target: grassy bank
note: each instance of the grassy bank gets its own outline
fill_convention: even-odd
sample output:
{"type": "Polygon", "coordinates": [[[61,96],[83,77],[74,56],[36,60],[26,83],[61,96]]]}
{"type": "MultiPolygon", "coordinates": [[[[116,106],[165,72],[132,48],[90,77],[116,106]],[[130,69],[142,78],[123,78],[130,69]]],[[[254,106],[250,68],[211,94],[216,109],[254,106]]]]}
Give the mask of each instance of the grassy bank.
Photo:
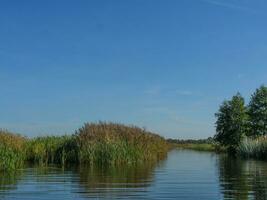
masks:
{"type": "Polygon", "coordinates": [[[196,144],[189,143],[185,144],[176,144],[176,146],[177,148],[188,149],[200,151],[217,151],[218,148],[215,145],[206,143],[200,144],[196,144]]]}
{"type": "Polygon", "coordinates": [[[98,164],[102,165],[129,164],[150,161],[156,161],[166,156],[169,146],[165,139],[156,134],[150,132],[135,126],[126,126],[121,124],[111,123],[103,123],[87,123],[72,135],[68,136],[55,136],[37,137],[31,139],[5,131],[0,131],[0,169],[4,170],[9,169],[15,169],[21,167],[24,163],[28,162],[40,165],[56,164],[62,166],[70,164],[86,164],[93,165],[98,164]]]}
{"type": "Polygon", "coordinates": [[[206,139],[200,139],[196,140],[190,139],[186,140],[176,139],[168,139],[167,141],[171,144],[173,148],[188,149],[200,151],[213,151],[220,152],[224,151],[224,148],[223,148],[214,142],[213,138],[208,138],[206,139]]]}

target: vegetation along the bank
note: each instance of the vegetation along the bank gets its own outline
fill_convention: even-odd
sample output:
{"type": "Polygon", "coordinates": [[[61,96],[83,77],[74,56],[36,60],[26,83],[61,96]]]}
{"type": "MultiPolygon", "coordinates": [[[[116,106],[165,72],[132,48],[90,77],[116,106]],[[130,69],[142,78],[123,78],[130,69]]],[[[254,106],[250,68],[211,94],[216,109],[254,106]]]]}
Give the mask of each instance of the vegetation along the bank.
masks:
{"type": "Polygon", "coordinates": [[[229,152],[236,153],[242,156],[247,157],[259,158],[263,159],[267,159],[267,92],[267,86],[262,85],[251,95],[250,101],[247,106],[243,97],[238,93],[231,98],[233,99],[224,101],[215,115],[217,119],[216,124],[216,131],[215,140],[221,145],[227,148],[229,152]]]}
{"type": "Polygon", "coordinates": [[[167,141],[174,147],[182,149],[188,149],[200,151],[222,151],[222,150],[218,144],[216,144],[213,138],[210,137],[206,139],[189,139],[185,140],[181,139],[168,139],[167,141]]]}
{"type": "Polygon", "coordinates": [[[31,138],[24,137],[2,130],[0,132],[0,170],[6,170],[15,169],[20,167],[27,162],[41,165],[56,164],[63,166],[70,164],[88,164],[93,165],[98,164],[102,165],[127,164],[132,164],[147,161],[155,161],[165,157],[169,147],[167,141],[158,135],[137,127],[135,126],[128,126],[120,124],[100,122],[98,123],[87,123],[81,128],[76,131],[73,135],[65,136],[50,136],[31,138]]]}
{"type": "Polygon", "coordinates": [[[26,159],[25,155],[25,150],[26,138],[23,137],[19,135],[13,134],[7,131],[1,130],[0,131],[0,169],[15,169],[21,166],[25,160],[26,159]]]}

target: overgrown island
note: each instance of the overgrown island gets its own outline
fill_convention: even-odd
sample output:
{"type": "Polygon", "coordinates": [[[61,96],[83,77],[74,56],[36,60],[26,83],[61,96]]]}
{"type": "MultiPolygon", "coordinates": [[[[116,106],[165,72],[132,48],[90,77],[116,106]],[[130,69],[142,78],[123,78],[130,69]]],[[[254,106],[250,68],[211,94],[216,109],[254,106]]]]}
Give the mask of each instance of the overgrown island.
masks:
{"type": "Polygon", "coordinates": [[[166,156],[169,146],[165,139],[156,134],[150,132],[135,126],[126,126],[121,124],[100,122],[98,123],[87,123],[72,135],[56,136],[49,136],[32,138],[28,138],[5,131],[0,131],[0,169],[5,170],[16,169],[22,166],[26,163],[30,163],[34,164],[43,165],[55,164],[61,166],[66,166],[71,164],[90,165],[99,165],[134,164],[147,161],[152,162],[156,161],[166,156]]]}
{"type": "Polygon", "coordinates": [[[216,115],[216,133],[214,137],[202,140],[186,140],[170,139],[166,140],[162,137],[156,134],[135,126],[127,126],[122,124],[101,122],[97,123],[86,123],[72,135],[56,136],[49,136],[29,138],[4,130],[0,130],[0,170],[11,170],[20,168],[27,163],[45,166],[52,164],[64,167],[71,164],[88,165],[102,165],[135,164],[145,162],[155,162],[165,157],[169,149],[175,147],[207,151],[227,152],[232,155],[262,159],[267,159],[267,87],[261,85],[252,95],[248,106],[239,92],[229,100],[225,100],[221,105],[216,115]]]}

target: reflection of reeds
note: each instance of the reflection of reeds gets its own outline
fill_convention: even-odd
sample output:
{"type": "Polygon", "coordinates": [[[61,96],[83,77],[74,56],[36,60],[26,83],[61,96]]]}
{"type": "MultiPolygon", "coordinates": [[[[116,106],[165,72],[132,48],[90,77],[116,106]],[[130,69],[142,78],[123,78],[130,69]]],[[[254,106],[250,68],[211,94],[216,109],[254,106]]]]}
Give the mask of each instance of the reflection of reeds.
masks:
{"type": "Polygon", "coordinates": [[[82,166],[79,168],[80,184],[84,186],[88,190],[92,190],[92,192],[97,188],[119,188],[121,187],[126,188],[130,188],[141,187],[149,185],[152,181],[153,173],[156,163],[148,163],[144,164],[132,165],[112,166],[99,167],[99,166],[93,167],[95,166],[88,167],[82,166]]]}
{"type": "Polygon", "coordinates": [[[98,199],[105,196],[109,199],[120,197],[125,198],[133,194],[150,186],[154,178],[154,171],[160,162],[148,162],[133,165],[118,165],[100,166],[76,165],[63,168],[59,168],[55,166],[44,167],[39,165],[27,165],[26,169],[9,171],[9,173],[4,173],[0,172],[0,199],[4,199],[10,195],[14,198],[19,196],[20,192],[24,193],[24,185],[28,185],[26,189],[30,188],[35,191],[32,193],[28,193],[24,198],[36,196],[36,191],[47,189],[51,192],[51,189],[62,192],[61,188],[71,187],[69,191],[75,193],[74,197],[78,195],[87,198],[98,199]],[[12,190],[17,190],[14,194],[12,190]]]}
{"type": "Polygon", "coordinates": [[[238,152],[241,156],[246,157],[264,159],[266,159],[267,151],[267,139],[264,137],[261,137],[253,139],[249,138],[245,138],[240,144],[238,148],[238,152]]]}
{"type": "Polygon", "coordinates": [[[109,165],[125,163],[136,163],[146,161],[153,161],[158,160],[166,155],[168,148],[167,142],[161,137],[145,130],[134,126],[128,126],[112,123],[101,123],[87,123],[74,134],[70,136],[49,136],[30,139],[4,131],[0,131],[0,154],[1,158],[0,165],[0,169],[14,169],[22,165],[26,161],[43,165],[56,164],[63,166],[70,163],[79,163],[109,165]]]}
{"type": "Polygon", "coordinates": [[[0,172],[0,199],[6,199],[6,194],[13,190],[17,189],[17,186],[21,180],[24,176],[24,172],[21,170],[9,170],[8,173],[1,171],[0,172]]]}
{"type": "Polygon", "coordinates": [[[86,167],[82,166],[79,169],[79,181],[80,189],[82,189],[81,194],[86,196],[86,198],[99,199],[105,198],[110,199],[117,199],[115,198],[125,199],[135,195],[138,191],[143,190],[151,185],[154,180],[154,171],[157,165],[157,162],[146,162],[146,163],[134,165],[110,166],[103,167],[95,166],[86,167]]]}

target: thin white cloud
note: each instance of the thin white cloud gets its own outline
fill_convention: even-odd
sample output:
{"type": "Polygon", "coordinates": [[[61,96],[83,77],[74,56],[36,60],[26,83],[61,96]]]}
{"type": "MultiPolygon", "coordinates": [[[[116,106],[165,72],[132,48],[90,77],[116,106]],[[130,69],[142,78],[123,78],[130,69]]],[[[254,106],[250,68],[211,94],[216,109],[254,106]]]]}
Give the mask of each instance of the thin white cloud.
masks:
{"type": "MultiPolygon", "coordinates": [[[[239,4],[239,6],[237,3],[233,3],[233,1],[221,0],[200,0],[200,1],[210,4],[217,6],[228,8],[230,9],[243,11],[254,14],[263,14],[259,12],[250,8],[243,6],[239,4]]],[[[237,2],[236,0],[235,2],[237,2]]]]}
{"type": "Polygon", "coordinates": [[[240,72],[237,76],[238,79],[243,79],[245,76],[245,74],[241,73],[240,72]]]}
{"type": "Polygon", "coordinates": [[[150,88],[152,89],[148,89],[144,91],[145,94],[152,95],[157,95],[161,93],[161,90],[158,88],[150,88]]]}
{"type": "Polygon", "coordinates": [[[193,92],[189,90],[183,89],[166,88],[154,87],[155,88],[150,88],[144,91],[144,94],[156,96],[154,95],[168,95],[170,94],[182,96],[191,96],[195,94],[193,92]]]}
{"type": "Polygon", "coordinates": [[[193,92],[188,90],[176,90],[176,94],[183,96],[189,96],[193,95],[193,92]]]}

